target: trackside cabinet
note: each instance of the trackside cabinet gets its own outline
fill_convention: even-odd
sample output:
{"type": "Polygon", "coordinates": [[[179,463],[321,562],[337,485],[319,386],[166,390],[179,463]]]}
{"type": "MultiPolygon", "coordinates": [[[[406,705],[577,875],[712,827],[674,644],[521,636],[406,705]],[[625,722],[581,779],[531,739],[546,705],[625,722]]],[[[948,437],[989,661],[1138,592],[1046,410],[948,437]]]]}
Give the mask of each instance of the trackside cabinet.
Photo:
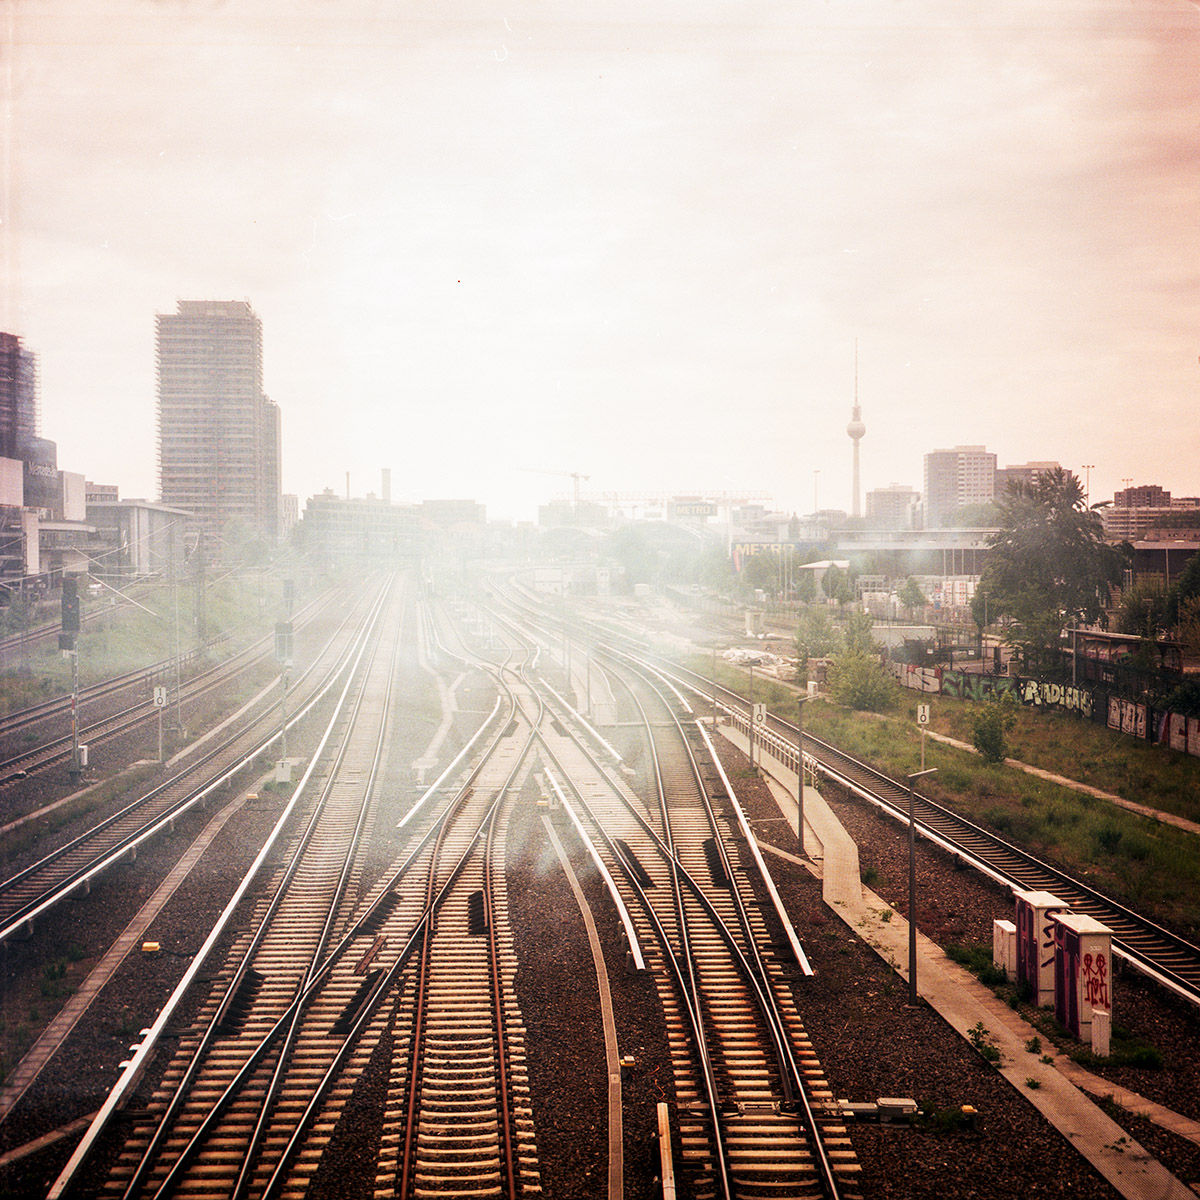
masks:
{"type": "Polygon", "coordinates": [[[1053,914],[1068,910],[1068,905],[1047,891],[1016,891],[1016,921],[1017,980],[1030,982],[1033,992],[1033,997],[1038,1007],[1050,1007],[1055,1001],[1055,932],[1053,914]]]}
{"type": "Polygon", "coordinates": [[[1113,931],[1088,915],[1062,912],[1055,915],[1055,1015],[1057,1020],[1076,1037],[1085,1042],[1091,1041],[1094,1008],[1112,1012],[1111,945],[1113,931]]]}

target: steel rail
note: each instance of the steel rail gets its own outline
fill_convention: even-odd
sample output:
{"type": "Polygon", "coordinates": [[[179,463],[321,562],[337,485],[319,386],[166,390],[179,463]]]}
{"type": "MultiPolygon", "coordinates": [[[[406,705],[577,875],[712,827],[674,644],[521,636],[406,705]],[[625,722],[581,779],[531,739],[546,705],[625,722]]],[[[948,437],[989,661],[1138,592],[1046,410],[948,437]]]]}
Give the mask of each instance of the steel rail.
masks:
{"type": "MultiPolygon", "coordinates": [[[[914,823],[921,835],[1011,890],[1052,889],[1063,899],[1114,929],[1113,954],[1189,1003],[1200,1006],[1200,947],[1017,846],[917,793],[918,811],[914,823]],[[997,856],[1023,864],[1020,868],[995,861],[997,856]],[[982,847],[992,847],[992,857],[982,847]]],[[[819,753],[806,755],[821,773],[907,824],[907,810],[902,814],[879,793],[880,787],[907,799],[907,787],[804,731],[805,746],[820,747],[819,753]],[[852,764],[852,770],[839,770],[837,763],[852,764]]],[[[747,701],[738,693],[655,653],[642,641],[637,649],[687,690],[711,703],[720,695],[720,708],[748,724],[747,701]]],[[[779,748],[784,761],[794,761],[796,726],[771,713],[770,721],[786,733],[779,748]]],[[[539,619],[566,622],[537,610],[539,619]]],[[[635,643],[627,634],[606,635],[635,643]]]]}
{"type": "MultiPolygon", "coordinates": [[[[264,1187],[260,1200],[272,1200],[282,1190],[284,1173],[297,1152],[305,1134],[322,1102],[337,1077],[352,1046],[392,989],[419,942],[423,948],[431,941],[435,916],[464,870],[478,840],[494,823],[512,782],[518,774],[535,741],[536,728],[532,725],[524,745],[516,755],[508,776],[479,820],[477,829],[445,881],[430,900],[396,963],[378,982],[365,1001],[343,1044],[317,1085],[289,1140],[280,1153],[275,1169],[264,1187]]],[[[501,1114],[505,1145],[502,1152],[507,1164],[508,1175],[515,1189],[515,1158],[511,1122],[501,1114]]],[[[479,774],[509,731],[507,725],[498,734],[462,790],[461,797],[469,794],[479,774]]],[[[458,798],[439,822],[445,821],[447,827],[465,803],[465,798],[458,798]]],[[[505,1036],[502,1028],[498,1032],[498,1070],[507,1070],[503,1055],[505,1036]]],[[[497,1011],[502,1018],[502,1002],[497,999],[497,1011]]],[[[504,1087],[506,1107],[512,1105],[504,1087]]],[[[510,1189],[509,1195],[515,1199],[516,1191],[510,1189]]],[[[418,1052],[414,1040],[414,1062],[418,1052]]],[[[498,975],[493,986],[500,988],[498,975]]]]}
{"type": "MultiPolygon", "coordinates": [[[[578,788],[570,784],[577,801],[604,840],[615,861],[621,864],[627,885],[635,891],[664,948],[692,1031],[692,1038],[705,1086],[717,1173],[726,1196],[735,1194],[732,1163],[726,1158],[718,1085],[701,1011],[703,988],[695,973],[695,958],[688,947],[689,923],[683,898],[683,887],[699,903],[739,967],[740,974],[752,991],[777,1062],[786,1100],[800,1112],[824,1191],[831,1198],[841,1194],[826,1151],[815,1114],[804,1090],[802,1074],[771,993],[770,979],[761,958],[750,959],[697,880],[683,866],[673,842],[665,800],[665,787],[651,720],[637,695],[630,690],[631,697],[639,710],[647,737],[665,830],[661,835],[639,811],[628,810],[655,846],[672,873],[681,945],[679,953],[669,952],[675,938],[668,934],[654,905],[640,883],[636,867],[615,842],[578,788]]],[[[686,750],[693,778],[719,845],[722,840],[692,748],[665,692],[669,692],[690,713],[677,688],[656,678],[643,681],[657,694],[686,750]]],[[[568,732],[577,747],[603,776],[604,769],[582,740],[568,732]]],[[[739,893],[736,901],[745,934],[752,944],[756,943],[739,893]]],[[[544,750],[568,782],[570,775],[551,747],[544,743],[544,750]]],[[[726,858],[729,879],[736,877],[726,858]]]]}
{"type": "MultiPolygon", "coordinates": [[[[742,894],[736,886],[731,886],[730,891],[748,948],[742,946],[693,879],[692,885],[701,899],[754,992],[762,1019],[770,1036],[783,1087],[785,1101],[801,1110],[821,1177],[824,1194],[832,1199],[840,1196],[840,1188],[824,1145],[816,1115],[807,1096],[802,1073],[786,1031],[782,1015],[771,996],[771,979],[753,934],[742,894]]],[[[738,876],[734,870],[692,746],[678,717],[664,696],[660,696],[684,747],[724,870],[731,882],[738,876]]],[[[721,776],[727,787],[729,783],[721,771],[721,776]]],[[[731,789],[728,798],[734,802],[731,789]]],[[[647,732],[652,728],[647,720],[647,732]]]]}
{"type": "MultiPolygon", "coordinates": [[[[1113,954],[1189,1003],[1200,1007],[1200,947],[1073,876],[916,791],[914,823],[922,836],[1010,890],[1051,890],[1074,909],[1094,917],[1113,929],[1113,954]]],[[[907,786],[804,730],[805,756],[822,774],[907,825],[907,786]]],[[[775,745],[781,760],[795,762],[796,726],[775,714],[769,714],[775,732],[784,731],[775,745]]],[[[748,725],[745,700],[736,692],[716,684],[722,710],[748,725]]],[[[713,683],[694,672],[676,665],[677,680],[696,694],[712,699],[713,683]]]]}
{"type": "MultiPolygon", "coordinates": [[[[180,703],[191,703],[268,657],[272,643],[270,635],[263,635],[222,661],[180,683],[180,703]]],[[[75,739],[68,734],[48,739],[0,762],[0,787],[27,777],[32,772],[63,761],[75,739]]],[[[142,698],[132,705],[97,719],[78,731],[77,738],[90,744],[113,739],[149,721],[157,711],[149,699],[142,698]]],[[[76,710],[135,686],[149,686],[173,667],[173,660],[162,661],[103,681],[81,690],[76,710]]],[[[0,738],[8,736],[27,725],[69,714],[73,697],[65,694],[0,719],[0,738]]],[[[318,615],[333,600],[331,593],[307,604],[296,619],[304,623],[318,615]]],[[[189,653],[185,658],[194,659],[230,638],[229,633],[189,653]]]]}
{"type": "MultiPolygon", "coordinates": [[[[81,890],[87,890],[94,879],[126,859],[144,843],[171,827],[182,815],[196,807],[252,763],[265,750],[281,738],[282,732],[272,726],[270,732],[259,736],[249,749],[241,752],[233,765],[200,787],[192,790],[57,879],[53,879],[43,891],[7,915],[0,931],[0,943],[32,928],[35,921],[63,900],[81,890]]],[[[255,722],[251,722],[168,780],[106,818],[0,884],[0,897],[40,871],[46,871],[61,859],[175,788],[244,739],[255,722]]],[[[289,718],[288,727],[299,724],[328,694],[345,668],[344,660],[330,667],[310,699],[289,718]]],[[[305,676],[317,669],[315,662],[305,676]]],[[[263,721],[271,710],[257,719],[263,721]]]]}
{"type": "Polygon", "coordinates": [[[166,1028],[199,976],[209,956],[232,923],[235,914],[261,870],[283,837],[305,794],[305,790],[337,721],[350,683],[348,678],[343,694],[328,721],[325,732],[304,774],[265,842],[162,1009],[129,1060],[124,1064],[121,1074],[47,1195],[47,1200],[59,1200],[69,1192],[111,1122],[127,1101],[140,1079],[166,1028]]]}

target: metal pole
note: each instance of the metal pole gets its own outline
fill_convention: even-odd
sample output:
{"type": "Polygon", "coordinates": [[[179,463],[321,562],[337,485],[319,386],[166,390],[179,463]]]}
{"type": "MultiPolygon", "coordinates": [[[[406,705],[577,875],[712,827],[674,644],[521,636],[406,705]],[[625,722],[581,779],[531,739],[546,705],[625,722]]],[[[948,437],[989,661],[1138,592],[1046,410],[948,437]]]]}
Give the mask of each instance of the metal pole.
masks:
{"type": "Polygon", "coordinates": [[[71,711],[72,746],[69,773],[72,783],[78,782],[81,772],[79,757],[77,708],[78,710],[78,650],[73,648],[70,652],[72,667],[72,688],[71,711]]]}
{"type": "Polygon", "coordinates": [[[914,1006],[918,1004],[917,989],[917,961],[916,957],[917,937],[916,906],[915,833],[914,798],[914,780],[918,777],[936,772],[937,768],[930,768],[907,776],[909,788],[908,822],[909,844],[909,888],[908,911],[909,935],[909,1005],[914,1006]]]}
{"type": "Polygon", "coordinates": [[[172,529],[171,554],[172,600],[174,620],[173,643],[173,682],[175,709],[175,723],[176,737],[182,742],[181,694],[180,631],[178,580],[180,566],[178,562],[179,534],[177,526],[172,529]]]}
{"type": "Polygon", "coordinates": [[[712,651],[712,691],[713,713],[712,721],[714,732],[716,728],[718,717],[717,694],[716,650],[715,644],[712,651]]]}
{"type": "Polygon", "coordinates": [[[753,772],[755,765],[755,744],[754,713],[754,684],[753,661],[749,665],[749,690],[748,713],[748,728],[750,755],[750,764],[753,772]]]}
{"type": "Polygon", "coordinates": [[[797,788],[798,822],[797,829],[799,857],[804,857],[805,853],[804,836],[804,773],[803,750],[803,705],[809,699],[807,695],[798,696],[797,743],[797,765],[798,783],[797,788]]]}
{"type": "Polygon", "coordinates": [[[285,665],[282,672],[281,729],[281,761],[286,763],[287,759],[287,695],[289,671],[289,667],[285,665]]]}

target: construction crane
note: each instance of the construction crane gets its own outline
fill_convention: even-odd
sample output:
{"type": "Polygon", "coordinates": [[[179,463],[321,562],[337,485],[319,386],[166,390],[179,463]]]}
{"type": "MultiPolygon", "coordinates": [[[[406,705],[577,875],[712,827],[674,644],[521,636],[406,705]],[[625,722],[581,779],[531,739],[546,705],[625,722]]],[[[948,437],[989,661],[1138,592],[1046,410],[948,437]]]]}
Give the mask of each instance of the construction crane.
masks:
{"type": "Polygon", "coordinates": [[[578,514],[580,499],[580,482],[590,480],[590,475],[581,473],[537,468],[529,468],[523,467],[518,469],[527,473],[535,473],[565,477],[570,477],[573,481],[573,511],[578,514]]]}

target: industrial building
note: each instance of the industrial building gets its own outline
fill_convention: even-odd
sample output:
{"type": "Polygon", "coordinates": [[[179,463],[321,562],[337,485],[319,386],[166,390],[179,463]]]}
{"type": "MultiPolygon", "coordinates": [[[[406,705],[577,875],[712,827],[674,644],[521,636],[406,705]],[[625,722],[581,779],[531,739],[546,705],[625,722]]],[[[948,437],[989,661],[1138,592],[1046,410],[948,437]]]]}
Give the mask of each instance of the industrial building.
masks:
{"type": "Polygon", "coordinates": [[[94,499],[90,497],[87,504],[87,522],[91,530],[89,542],[90,575],[111,581],[156,577],[167,578],[180,569],[184,560],[183,530],[187,515],[184,511],[138,499],[121,500],[115,496],[94,499]]]}

